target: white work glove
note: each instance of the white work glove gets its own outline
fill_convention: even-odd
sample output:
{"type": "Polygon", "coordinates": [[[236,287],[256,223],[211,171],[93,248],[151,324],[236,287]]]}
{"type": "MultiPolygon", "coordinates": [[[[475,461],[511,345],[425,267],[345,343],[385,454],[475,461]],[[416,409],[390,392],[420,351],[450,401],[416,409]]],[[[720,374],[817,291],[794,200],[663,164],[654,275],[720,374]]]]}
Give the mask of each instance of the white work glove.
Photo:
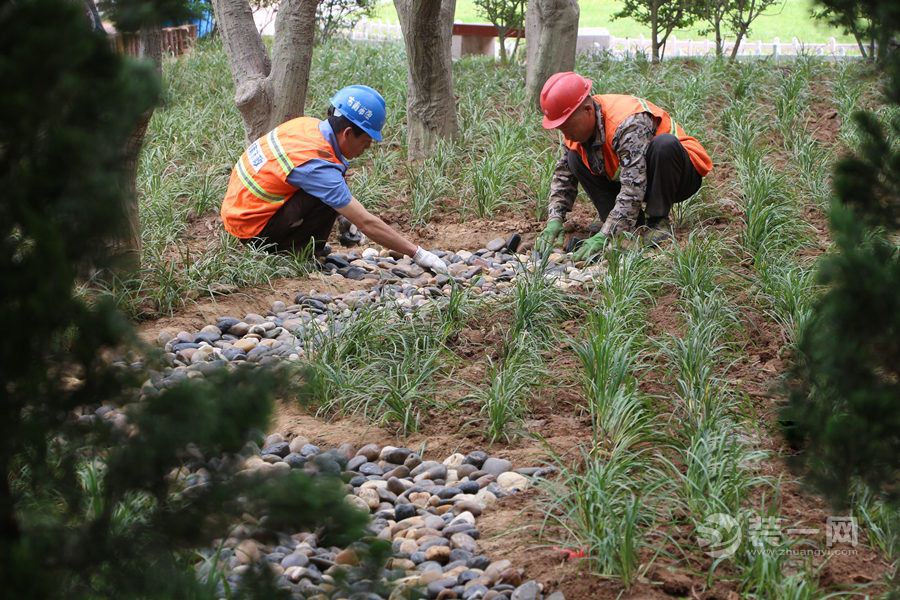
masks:
{"type": "Polygon", "coordinates": [[[445,262],[433,253],[426,250],[419,246],[413,256],[413,260],[421,267],[429,269],[435,273],[447,275],[449,274],[448,268],[445,262]]]}

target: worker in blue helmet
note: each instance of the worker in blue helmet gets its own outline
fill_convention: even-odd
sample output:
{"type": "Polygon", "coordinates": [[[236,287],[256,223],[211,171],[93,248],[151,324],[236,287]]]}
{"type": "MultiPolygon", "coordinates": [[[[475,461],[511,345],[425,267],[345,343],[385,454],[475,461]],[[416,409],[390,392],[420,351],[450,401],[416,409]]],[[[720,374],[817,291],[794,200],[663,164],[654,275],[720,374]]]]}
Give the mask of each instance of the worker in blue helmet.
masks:
{"type": "Polygon", "coordinates": [[[377,91],[365,85],[352,85],[339,90],[332,98],[326,121],[303,116],[285,122],[250,145],[235,165],[222,206],[221,213],[225,229],[243,242],[284,252],[296,252],[313,245],[318,254],[324,254],[327,240],[339,215],[372,240],[389,249],[411,256],[416,263],[437,273],[447,274],[447,266],[439,257],[408,240],[378,217],[370,213],[351,193],[345,179],[350,160],[359,156],[375,141],[381,141],[386,112],[384,99],[377,91]]]}

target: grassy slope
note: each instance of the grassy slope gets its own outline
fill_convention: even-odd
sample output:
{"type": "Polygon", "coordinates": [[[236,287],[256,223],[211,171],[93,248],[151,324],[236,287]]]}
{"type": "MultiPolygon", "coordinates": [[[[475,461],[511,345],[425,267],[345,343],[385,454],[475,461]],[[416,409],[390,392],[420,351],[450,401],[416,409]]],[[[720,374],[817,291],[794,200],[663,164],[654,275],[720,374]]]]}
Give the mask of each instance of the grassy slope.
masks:
{"type": "MultiPolygon", "coordinates": [[[[829,37],[834,37],[840,42],[853,43],[853,37],[844,35],[841,31],[812,20],[809,15],[813,4],[811,0],[781,0],[766,11],[751,27],[750,39],[769,41],[777,36],[782,42],[789,41],[795,36],[802,41],[811,43],[827,41],[829,37]]],[[[580,27],[604,27],[617,37],[637,37],[648,34],[647,28],[630,18],[613,20],[612,16],[621,9],[623,3],[619,0],[580,0],[580,27]]],[[[457,0],[456,21],[472,23],[485,21],[472,0],[457,0]]],[[[378,8],[375,18],[391,22],[397,22],[396,13],[392,2],[383,2],[378,8]]],[[[676,30],[675,35],[681,39],[714,39],[711,35],[703,36],[699,33],[702,27],[695,27],[687,30],[676,30]]]]}
{"type": "MultiPolygon", "coordinates": [[[[825,510],[820,503],[800,494],[785,469],[774,418],[778,401],[770,392],[811,296],[808,275],[818,254],[829,245],[822,212],[830,159],[841,143],[854,144],[852,129],[835,125],[866,98],[859,90],[875,88],[854,63],[832,65],[807,59],[772,69],[763,61],[731,65],[706,61],[670,61],[662,65],[581,58],[577,67],[608,92],[638,93],[666,107],[710,149],[717,166],[701,195],[678,209],[681,230],[697,232],[680,255],[630,255],[631,269],[653,262],[652,300],[629,301],[631,277],[611,278],[580,300],[580,313],[563,324],[574,313],[529,311],[523,321],[516,307],[550,307],[562,300],[545,289],[520,284],[520,300],[510,307],[485,307],[473,318],[425,325],[414,335],[433,336],[433,327],[451,328],[435,371],[443,397],[472,396],[476,405],[448,406],[425,387],[410,396],[429,409],[416,416],[403,406],[367,417],[403,427],[420,426],[424,439],[446,437],[449,423],[459,423],[462,434],[477,437],[487,430],[509,451],[535,442],[503,442],[543,412],[564,420],[560,430],[582,442],[611,437],[617,414],[640,417],[642,428],[621,428],[629,436],[617,461],[588,462],[595,475],[608,474],[608,464],[623,466],[610,486],[578,470],[569,472],[569,492],[558,492],[558,510],[577,508],[581,484],[610,499],[600,522],[584,523],[560,513],[560,542],[586,546],[595,560],[589,566],[610,576],[613,589],[636,575],[645,575],[652,560],[688,575],[701,590],[710,561],[695,546],[694,526],[711,510],[739,508],[753,514],[775,513],[816,524],[825,510]],[[590,405],[590,390],[580,388],[582,367],[557,327],[577,339],[603,341],[603,328],[586,326],[586,312],[608,307],[621,333],[622,315],[637,309],[634,352],[616,406],[590,405]],[[491,378],[476,372],[490,357],[507,387],[494,389],[491,378]],[[695,456],[707,439],[714,441],[693,473],[681,471],[685,457],[695,456]],[[515,352],[525,342],[508,340],[510,329],[539,342],[527,356],[515,352]],[[679,540],[677,551],[658,554],[660,531],[679,540]],[[546,389],[564,392],[544,395],[525,374],[544,371],[546,389]],[[789,506],[771,494],[773,488],[792,500],[789,506]],[[640,477],[630,475],[636,463],[645,466],[640,477]]],[[[521,68],[501,68],[484,58],[469,58],[453,64],[460,122],[460,140],[443,146],[421,169],[406,169],[403,159],[406,84],[400,46],[336,44],[316,49],[307,113],[320,115],[334,87],[361,80],[382,90],[390,108],[385,141],[354,164],[351,186],[357,196],[408,232],[413,221],[426,222],[435,233],[458,222],[476,230],[492,219],[517,219],[526,232],[540,227],[556,146],[524,102],[521,68]]],[[[163,311],[177,309],[185,294],[223,284],[252,285],[289,272],[289,266],[241,251],[220,234],[213,218],[231,165],[243,146],[240,119],[231,101],[230,76],[219,44],[203,44],[190,57],[165,64],[171,101],[154,115],[140,166],[145,249],[145,290],[163,311]],[[210,224],[210,229],[193,230],[197,222],[210,224]]],[[[843,575],[774,559],[759,563],[744,551],[738,558],[712,571],[711,584],[760,598],[795,596],[814,598],[849,581],[843,575]]],[[[370,396],[338,382],[330,406],[334,412],[352,412],[370,396]]],[[[393,355],[378,347],[369,349],[389,367],[405,364],[417,354],[393,355]]],[[[575,225],[583,228],[592,217],[581,202],[575,225]]],[[[863,546],[864,557],[877,565],[879,557],[863,546]]],[[[539,562],[552,564],[546,548],[539,562]]],[[[552,435],[538,424],[535,433],[552,435]]],[[[851,562],[848,572],[864,568],[851,562]]]]}

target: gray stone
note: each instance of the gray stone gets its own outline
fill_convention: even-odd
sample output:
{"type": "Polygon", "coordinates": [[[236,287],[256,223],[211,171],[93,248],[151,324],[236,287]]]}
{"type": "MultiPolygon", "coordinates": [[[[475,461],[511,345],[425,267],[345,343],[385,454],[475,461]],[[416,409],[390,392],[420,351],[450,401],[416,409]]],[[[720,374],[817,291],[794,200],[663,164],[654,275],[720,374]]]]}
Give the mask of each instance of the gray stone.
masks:
{"type": "Polygon", "coordinates": [[[427,593],[429,598],[436,598],[440,592],[446,588],[453,587],[456,583],[456,578],[443,578],[429,583],[427,587],[427,593]]]}
{"type": "Polygon", "coordinates": [[[290,453],[289,443],[282,441],[265,446],[261,451],[262,454],[271,454],[276,455],[282,458],[286,456],[290,453]]]}
{"type": "Polygon", "coordinates": [[[435,495],[442,499],[448,499],[452,498],[458,494],[462,493],[462,490],[458,487],[448,486],[450,487],[445,487],[436,492],[435,495]]]}
{"type": "Polygon", "coordinates": [[[397,504],[395,507],[395,511],[396,519],[398,522],[411,517],[415,516],[417,513],[417,507],[412,504],[397,504]]]}
{"type": "Polygon", "coordinates": [[[306,462],[306,458],[299,454],[295,453],[290,453],[284,457],[284,462],[288,464],[292,468],[302,468],[306,462]]]}
{"type": "Polygon", "coordinates": [[[281,566],[285,568],[293,566],[302,567],[306,567],[309,563],[309,559],[305,554],[299,553],[293,553],[284,557],[281,562],[281,566]]]}
{"type": "Polygon", "coordinates": [[[513,593],[512,592],[511,600],[539,600],[542,596],[540,585],[535,580],[530,580],[517,587],[513,593]]]}
{"type": "Polygon", "coordinates": [[[471,561],[473,554],[470,552],[459,548],[451,549],[450,558],[451,563],[460,562],[468,566],[469,561],[471,561]]]}
{"type": "Polygon", "coordinates": [[[366,456],[356,456],[349,460],[346,467],[348,471],[358,471],[360,467],[368,462],[366,456]]]}
{"type": "Polygon", "coordinates": [[[376,444],[367,444],[358,450],[356,454],[359,456],[365,457],[368,462],[372,462],[379,458],[380,451],[380,447],[376,444]]]}
{"type": "Polygon", "coordinates": [[[471,481],[458,482],[460,483],[455,484],[461,493],[468,494],[475,494],[481,489],[477,482],[471,481]]]}
{"type": "Polygon", "coordinates": [[[487,250],[494,252],[500,251],[502,249],[506,246],[506,240],[503,238],[495,238],[487,243],[486,246],[487,250]]]}
{"type": "Polygon", "coordinates": [[[483,464],[487,460],[488,456],[485,452],[481,451],[474,451],[469,453],[464,460],[464,464],[474,465],[477,469],[481,469],[483,464]]]}
{"type": "Polygon", "coordinates": [[[485,586],[481,584],[476,584],[470,586],[465,589],[462,595],[463,600],[481,600],[488,593],[489,589],[485,586]]]}
{"type": "Polygon", "coordinates": [[[313,461],[320,473],[327,474],[340,475],[341,471],[341,467],[340,466],[333,456],[326,454],[319,454],[314,456],[313,461]]]}
{"type": "Polygon", "coordinates": [[[348,279],[353,280],[360,280],[365,279],[369,272],[364,269],[356,266],[351,266],[344,269],[338,271],[341,275],[348,279]]]}
{"type": "Polygon", "coordinates": [[[380,459],[393,464],[399,465],[404,464],[404,461],[412,454],[412,450],[405,448],[399,448],[385,447],[380,454],[380,459]]]}
{"type": "Polygon", "coordinates": [[[370,462],[366,462],[359,467],[359,472],[365,475],[369,475],[380,476],[383,474],[383,470],[378,464],[370,462]]]}
{"type": "Polygon", "coordinates": [[[512,468],[512,463],[508,460],[491,457],[484,461],[481,470],[485,472],[496,476],[508,471],[512,468]]]}
{"type": "Polygon", "coordinates": [[[321,452],[320,448],[312,444],[307,443],[300,449],[300,454],[307,457],[318,454],[321,452]]]}

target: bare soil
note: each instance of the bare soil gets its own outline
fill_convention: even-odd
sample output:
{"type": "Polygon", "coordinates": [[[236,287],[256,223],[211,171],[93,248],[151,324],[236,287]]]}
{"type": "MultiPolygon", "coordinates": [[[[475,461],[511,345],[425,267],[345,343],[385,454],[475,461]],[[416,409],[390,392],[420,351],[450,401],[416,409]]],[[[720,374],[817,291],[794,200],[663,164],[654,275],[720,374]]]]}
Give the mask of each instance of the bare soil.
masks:
{"type": "MultiPolygon", "coordinates": [[[[314,416],[289,398],[279,404],[270,428],[289,437],[302,436],[317,444],[330,447],[346,442],[403,445],[422,451],[429,457],[440,460],[452,453],[484,449],[519,466],[546,464],[550,451],[568,461],[576,459],[580,447],[590,439],[590,419],[577,408],[580,400],[577,360],[564,347],[547,361],[550,379],[531,400],[525,435],[511,442],[488,447],[477,421],[477,408],[465,402],[468,386],[484,384],[486,359],[496,357],[504,325],[470,322],[449,346],[460,364],[439,382],[439,399],[450,404],[450,408],[424,415],[420,431],[405,437],[354,418],[327,420],[314,416]]],[[[534,489],[503,500],[479,519],[481,549],[494,559],[507,558],[524,571],[524,578],[540,580],[546,591],[561,590],[568,599],[657,598],[676,597],[736,599],[741,597],[735,583],[723,582],[708,590],[704,577],[710,559],[698,552],[678,559],[659,558],[647,568],[653,557],[647,555],[638,580],[627,590],[618,580],[597,576],[578,558],[566,560],[566,552],[547,540],[564,537],[545,524],[540,492],[534,489]]],[[[746,432],[758,448],[771,452],[771,458],[762,465],[762,473],[779,480],[780,514],[790,526],[821,528],[831,512],[822,498],[799,486],[785,463],[791,453],[782,440],[777,421],[782,399],[777,383],[790,357],[784,355],[785,343],[774,324],[752,307],[753,301],[745,291],[734,294],[733,301],[742,308],[740,357],[724,374],[730,384],[747,398],[758,419],[759,429],[746,432]]],[[[265,314],[275,300],[291,303],[298,292],[339,293],[372,285],[316,273],[305,278],[276,280],[268,287],[243,290],[226,296],[202,299],[174,316],[140,324],[140,334],[150,342],[164,329],[195,331],[224,315],[242,316],[250,312],[265,314]]],[[[461,219],[457,213],[440,213],[425,227],[413,229],[400,209],[380,215],[417,243],[430,248],[476,250],[492,239],[520,232],[526,249],[544,225],[530,217],[508,213],[494,219],[461,219]]],[[[832,591],[872,583],[867,592],[876,594],[888,566],[883,557],[869,546],[862,528],[855,554],[835,555],[825,561],[819,556],[821,588],[832,591]]],[[[733,172],[728,164],[717,165],[707,183],[722,210],[707,226],[734,240],[740,231],[741,210],[731,201],[733,172]]],[[[648,334],[655,338],[682,333],[675,291],[666,288],[648,311],[648,334]]],[[[832,107],[815,101],[809,125],[816,139],[832,145],[837,140],[838,118],[832,107]]],[[[194,218],[184,236],[187,246],[198,251],[219,233],[216,216],[194,218]]],[[[671,375],[662,367],[648,369],[640,381],[641,390],[665,404],[671,393],[671,375]]],[[[829,245],[827,223],[820,209],[808,207],[803,215],[816,231],[816,244],[805,251],[813,259],[829,245]]],[[[583,236],[596,216],[590,204],[579,200],[567,223],[567,233],[583,236]]],[[[692,534],[675,524],[668,534],[689,539],[692,534]]],[[[565,328],[573,334],[581,324],[568,322],[565,328]]],[[[747,268],[739,264],[729,265],[738,275],[747,268]]],[[[679,231],[677,236],[682,243],[688,232],[679,231]]]]}

